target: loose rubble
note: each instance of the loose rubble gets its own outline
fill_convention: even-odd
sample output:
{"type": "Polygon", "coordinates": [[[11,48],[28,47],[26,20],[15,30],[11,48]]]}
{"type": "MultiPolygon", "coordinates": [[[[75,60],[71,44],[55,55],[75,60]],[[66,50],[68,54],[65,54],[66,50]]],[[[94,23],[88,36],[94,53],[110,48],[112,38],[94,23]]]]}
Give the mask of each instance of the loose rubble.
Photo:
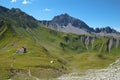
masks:
{"type": "Polygon", "coordinates": [[[110,64],[110,66],[109,67],[105,69],[95,70],[87,70],[85,73],[87,74],[85,75],[80,76],[76,75],[80,73],[72,73],[64,75],[58,78],[58,80],[120,80],[120,59],[116,60],[114,63],[110,64]]]}

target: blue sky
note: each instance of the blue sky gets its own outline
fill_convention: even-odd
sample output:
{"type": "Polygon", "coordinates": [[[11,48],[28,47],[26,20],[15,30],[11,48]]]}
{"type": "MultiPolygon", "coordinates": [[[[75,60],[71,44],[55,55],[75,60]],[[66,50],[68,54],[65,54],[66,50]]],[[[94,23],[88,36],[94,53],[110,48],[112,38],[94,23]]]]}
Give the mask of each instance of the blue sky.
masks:
{"type": "Polygon", "coordinates": [[[19,8],[23,11],[34,17],[39,20],[50,20],[55,16],[64,13],[68,13],[69,15],[84,21],[86,23],[90,26],[93,27],[101,27],[110,26],[115,29],[120,30],[120,0],[0,0],[0,5],[1,5],[8,8],[13,8],[11,7],[19,8]]]}

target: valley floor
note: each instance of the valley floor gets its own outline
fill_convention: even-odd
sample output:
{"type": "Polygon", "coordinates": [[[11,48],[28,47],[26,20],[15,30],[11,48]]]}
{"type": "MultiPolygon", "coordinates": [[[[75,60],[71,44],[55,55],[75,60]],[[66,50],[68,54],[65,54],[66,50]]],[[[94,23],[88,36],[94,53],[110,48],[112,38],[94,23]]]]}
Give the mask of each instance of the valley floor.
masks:
{"type": "Polygon", "coordinates": [[[58,80],[120,80],[120,59],[117,60],[113,63],[108,66],[108,68],[104,69],[90,70],[85,71],[87,72],[82,73],[78,72],[74,72],[72,73],[66,74],[58,78],[58,80]]]}

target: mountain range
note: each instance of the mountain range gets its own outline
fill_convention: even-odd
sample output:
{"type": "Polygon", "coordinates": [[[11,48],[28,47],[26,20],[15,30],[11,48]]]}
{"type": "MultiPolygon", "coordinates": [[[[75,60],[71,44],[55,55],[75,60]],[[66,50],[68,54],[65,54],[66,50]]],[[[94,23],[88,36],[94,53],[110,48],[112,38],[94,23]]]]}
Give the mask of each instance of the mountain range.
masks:
{"type": "Polygon", "coordinates": [[[64,14],[63,14],[56,16],[51,20],[49,21],[45,21],[47,20],[40,21],[40,23],[46,26],[51,29],[58,31],[69,33],[82,34],[93,34],[101,36],[107,36],[113,34],[111,35],[115,34],[113,35],[120,34],[119,32],[112,28],[108,26],[104,28],[97,28],[95,29],[89,26],[83,21],[76,18],[70,16],[66,13],[64,14]]]}
{"type": "Polygon", "coordinates": [[[27,80],[46,79],[52,79],[60,76],[63,74],[68,73],[72,71],[79,71],[89,69],[103,68],[107,66],[120,56],[119,51],[120,53],[120,43],[119,32],[109,27],[102,28],[98,28],[94,29],[90,27],[84,22],[81,20],[72,17],[67,14],[62,14],[54,17],[53,20],[49,21],[40,21],[29,15],[18,8],[14,8],[10,9],[0,6],[0,64],[0,79],[3,80],[9,79],[16,80],[24,80],[29,79],[27,80]]]}
{"type": "MultiPolygon", "coordinates": [[[[97,28],[95,29],[89,26],[83,21],[76,18],[70,16],[66,13],[64,14],[63,14],[56,16],[50,21],[45,20],[41,21],[39,21],[41,25],[42,24],[46,26],[51,29],[58,31],[69,33],[82,34],[93,34],[101,36],[110,36],[108,35],[112,36],[110,35],[115,36],[119,36],[120,32],[119,32],[112,28],[108,26],[104,28],[97,28]]],[[[1,6],[1,11],[0,9],[2,16],[0,16],[1,19],[5,17],[8,14],[13,15],[9,17],[13,17],[12,18],[14,17],[12,16],[16,17],[20,16],[16,14],[22,14],[26,19],[30,18],[32,19],[29,19],[33,21],[27,23],[29,24],[35,22],[38,24],[38,20],[37,20],[31,16],[27,15],[24,11],[23,13],[19,8],[13,8],[10,10],[6,8],[1,6]]],[[[21,20],[23,19],[19,19],[19,22],[23,22],[21,20]]],[[[36,27],[36,25],[33,26],[32,24],[32,27],[36,27]]],[[[24,23],[19,23],[22,24],[24,23]]],[[[23,26],[25,26],[24,24],[23,26]]]]}

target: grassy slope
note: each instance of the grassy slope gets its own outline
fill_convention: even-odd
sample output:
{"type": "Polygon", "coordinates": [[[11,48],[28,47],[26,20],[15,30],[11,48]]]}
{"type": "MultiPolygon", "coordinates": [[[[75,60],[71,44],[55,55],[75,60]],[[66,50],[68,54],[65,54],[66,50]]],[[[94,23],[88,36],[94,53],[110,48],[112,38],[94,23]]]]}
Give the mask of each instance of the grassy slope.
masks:
{"type": "Polygon", "coordinates": [[[89,52],[85,53],[79,54],[76,56],[71,57],[75,60],[71,60],[71,61],[68,65],[72,70],[73,68],[73,71],[83,70],[90,69],[98,69],[107,67],[108,65],[109,64],[115,61],[116,58],[117,60],[118,56],[109,55],[109,56],[106,54],[102,56],[99,56],[98,53],[90,53],[89,52]]]}
{"type": "Polygon", "coordinates": [[[79,39],[77,38],[79,37],[78,35],[70,34],[63,33],[54,31],[43,27],[31,28],[27,27],[26,29],[15,25],[12,26],[4,25],[0,29],[4,32],[0,32],[1,35],[0,38],[0,79],[13,77],[12,78],[14,79],[19,78],[21,77],[22,79],[23,80],[25,77],[30,78],[30,76],[28,77],[29,74],[28,73],[30,69],[32,75],[41,78],[43,78],[47,76],[47,78],[54,77],[56,77],[65,71],[66,71],[66,68],[70,70],[77,70],[95,68],[103,68],[107,66],[117,58],[118,58],[119,54],[119,49],[112,49],[112,52],[110,52],[115,54],[106,54],[106,46],[107,38],[100,38],[102,39],[97,38],[94,43],[92,47],[90,46],[92,45],[87,46],[89,47],[88,51],[82,41],[79,39]],[[15,53],[18,48],[23,47],[23,46],[26,47],[28,52],[25,54],[17,54],[15,53]],[[65,36],[69,37],[69,41],[67,41],[65,40],[65,36]],[[60,46],[60,42],[64,44],[64,48],[60,46]],[[52,65],[50,62],[52,59],[54,62],[52,65]],[[19,75],[20,77],[17,76],[19,75]]]}
{"type": "Polygon", "coordinates": [[[96,38],[94,44],[92,45],[88,45],[89,49],[87,50],[85,46],[81,40],[79,39],[75,39],[79,37],[78,35],[72,34],[67,34],[54,31],[53,30],[51,34],[51,30],[48,29],[47,33],[46,31],[47,30],[43,28],[43,30],[39,33],[37,33],[41,35],[38,35],[41,36],[44,34],[44,39],[43,37],[39,37],[40,39],[38,40],[42,41],[43,40],[43,42],[39,42],[45,45],[42,45],[46,47],[46,49],[47,49],[51,52],[53,53],[51,54],[56,54],[56,53],[61,57],[66,60],[67,60],[68,63],[67,63],[69,68],[73,68],[73,70],[75,69],[79,70],[83,69],[100,68],[104,68],[106,67],[111,63],[118,58],[119,58],[119,52],[120,50],[117,48],[113,48],[110,54],[108,54],[107,50],[106,52],[107,46],[107,44],[106,46],[108,39],[109,38],[104,37],[100,38],[96,38]],[[65,45],[64,51],[60,46],[60,42],[64,43],[65,45]],[[69,42],[66,42],[64,38],[66,36],[70,37],[69,38],[69,42]],[[44,33],[42,34],[40,33],[44,33]],[[46,39],[48,40],[45,40],[46,39]]]}
{"type": "Polygon", "coordinates": [[[62,73],[61,67],[64,68],[64,64],[62,63],[63,61],[55,56],[51,54],[43,47],[38,44],[31,36],[35,36],[33,35],[29,35],[23,28],[19,29],[16,29],[22,31],[22,34],[17,34],[8,26],[3,25],[4,28],[8,27],[8,28],[4,34],[1,33],[2,35],[0,39],[0,70],[0,79],[9,78],[16,75],[17,71],[16,73],[17,70],[20,75],[19,69],[20,70],[25,73],[24,74],[23,77],[27,76],[28,74],[28,69],[30,69],[32,74],[33,75],[38,76],[42,78],[43,77],[53,77],[57,76],[62,73]],[[19,54],[15,53],[17,49],[23,47],[23,46],[27,48],[27,53],[24,54],[24,53],[19,54]],[[54,61],[53,65],[52,63],[51,65],[50,61],[54,61]],[[48,74],[52,73],[51,74],[51,75],[48,74]],[[42,72],[45,71],[44,73],[42,72]],[[57,72],[58,74],[55,73],[57,72]],[[37,71],[39,72],[36,72],[37,71]]]}

